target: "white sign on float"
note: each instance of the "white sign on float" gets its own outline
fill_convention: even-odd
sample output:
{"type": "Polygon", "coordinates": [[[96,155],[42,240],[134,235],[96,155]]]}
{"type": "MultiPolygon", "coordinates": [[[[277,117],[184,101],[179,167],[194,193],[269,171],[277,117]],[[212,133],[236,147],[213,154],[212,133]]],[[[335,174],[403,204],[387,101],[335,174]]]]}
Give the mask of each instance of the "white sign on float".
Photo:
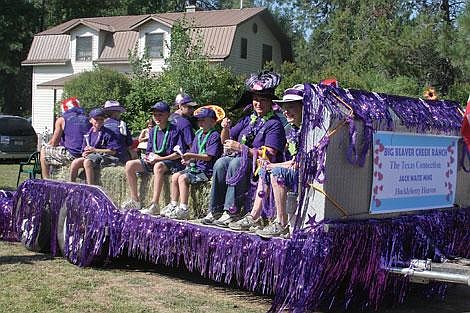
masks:
{"type": "Polygon", "coordinates": [[[370,207],[370,213],[376,214],[415,210],[452,207],[454,203],[457,172],[457,145],[459,137],[401,133],[379,131],[374,134],[373,161],[373,180],[370,207]]]}

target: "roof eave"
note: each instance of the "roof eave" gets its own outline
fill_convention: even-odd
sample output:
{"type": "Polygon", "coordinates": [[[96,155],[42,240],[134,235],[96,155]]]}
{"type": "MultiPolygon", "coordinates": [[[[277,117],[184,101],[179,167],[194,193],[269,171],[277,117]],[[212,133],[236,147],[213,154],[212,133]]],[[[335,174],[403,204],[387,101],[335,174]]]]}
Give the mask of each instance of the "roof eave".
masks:
{"type": "Polygon", "coordinates": [[[129,26],[129,30],[134,30],[144,24],[152,20],[153,21],[160,23],[170,28],[172,27],[172,24],[169,23],[159,18],[152,16],[150,16],[146,18],[135,24],[130,27],[129,26]]]}
{"type": "Polygon", "coordinates": [[[122,59],[118,58],[120,59],[98,59],[94,61],[94,63],[103,64],[129,64],[129,60],[127,59],[122,59]]]}
{"type": "Polygon", "coordinates": [[[21,62],[21,66],[47,66],[54,65],[54,66],[67,65],[69,62],[70,64],[70,59],[62,59],[60,60],[25,60],[21,62]]]}

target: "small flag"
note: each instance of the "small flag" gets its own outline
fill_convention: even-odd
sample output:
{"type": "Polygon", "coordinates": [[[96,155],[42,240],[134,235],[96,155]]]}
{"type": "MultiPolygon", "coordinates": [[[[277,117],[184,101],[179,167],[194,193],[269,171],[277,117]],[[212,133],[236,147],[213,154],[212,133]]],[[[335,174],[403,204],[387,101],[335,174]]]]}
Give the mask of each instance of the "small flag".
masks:
{"type": "Polygon", "coordinates": [[[470,151],[470,94],[467,102],[466,111],[465,110],[463,121],[461,130],[461,134],[467,147],[468,151],[470,151]]]}

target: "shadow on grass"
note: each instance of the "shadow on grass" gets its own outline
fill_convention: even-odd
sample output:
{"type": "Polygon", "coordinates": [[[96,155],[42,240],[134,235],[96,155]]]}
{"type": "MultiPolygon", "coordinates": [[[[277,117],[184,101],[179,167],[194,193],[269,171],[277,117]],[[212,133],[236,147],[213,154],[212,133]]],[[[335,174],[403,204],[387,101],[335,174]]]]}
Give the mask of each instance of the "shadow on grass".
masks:
{"type": "Polygon", "coordinates": [[[154,273],[178,281],[182,283],[198,285],[204,285],[229,294],[234,297],[262,304],[270,304],[274,295],[270,296],[242,289],[237,284],[233,278],[230,284],[216,282],[208,278],[202,276],[196,272],[190,272],[185,266],[171,267],[160,264],[156,264],[130,257],[122,256],[121,257],[105,261],[103,265],[98,267],[94,267],[94,269],[103,271],[114,270],[121,270],[131,272],[139,272],[154,273]]]}
{"type": "Polygon", "coordinates": [[[48,261],[53,260],[51,256],[47,254],[36,254],[32,255],[22,255],[0,256],[0,267],[1,265],[12,264],[29,264],[31,265],[37,262],[42,261],[48,261]]]}

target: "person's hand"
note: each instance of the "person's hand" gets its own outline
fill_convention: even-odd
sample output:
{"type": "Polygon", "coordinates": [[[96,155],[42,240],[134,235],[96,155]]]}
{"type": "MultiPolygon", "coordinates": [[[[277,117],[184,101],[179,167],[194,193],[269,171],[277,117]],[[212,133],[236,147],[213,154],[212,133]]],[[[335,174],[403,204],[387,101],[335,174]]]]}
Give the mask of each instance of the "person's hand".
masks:
{"type": "Polygon", "coordinates": [[[96,152],[96,148],[91,146],[86,146],[82,155],[85,157],[90,154],[96,152]]]}
{"type": "Polygon", "coordinates": [[[242,145],[238,142],[234,140],[228,139],[230,140],[225,140],[224,144],[224,148],[233,151],[241,151],[242,147],[242,145]]]}
{"type": "Polygon", "coordinates": [[[229,129],[231,126],[231,121],[230,119],[226,117],[226,118],[223,119],[221,123],[221,127],[225,129],[229,129]]]}
{"type": "Polygon", "coordinates": [[[181,156],[182,160],[183,161],[187,163],[192,159],[190,154],[189,153],[185,153],[181,156]]]}

